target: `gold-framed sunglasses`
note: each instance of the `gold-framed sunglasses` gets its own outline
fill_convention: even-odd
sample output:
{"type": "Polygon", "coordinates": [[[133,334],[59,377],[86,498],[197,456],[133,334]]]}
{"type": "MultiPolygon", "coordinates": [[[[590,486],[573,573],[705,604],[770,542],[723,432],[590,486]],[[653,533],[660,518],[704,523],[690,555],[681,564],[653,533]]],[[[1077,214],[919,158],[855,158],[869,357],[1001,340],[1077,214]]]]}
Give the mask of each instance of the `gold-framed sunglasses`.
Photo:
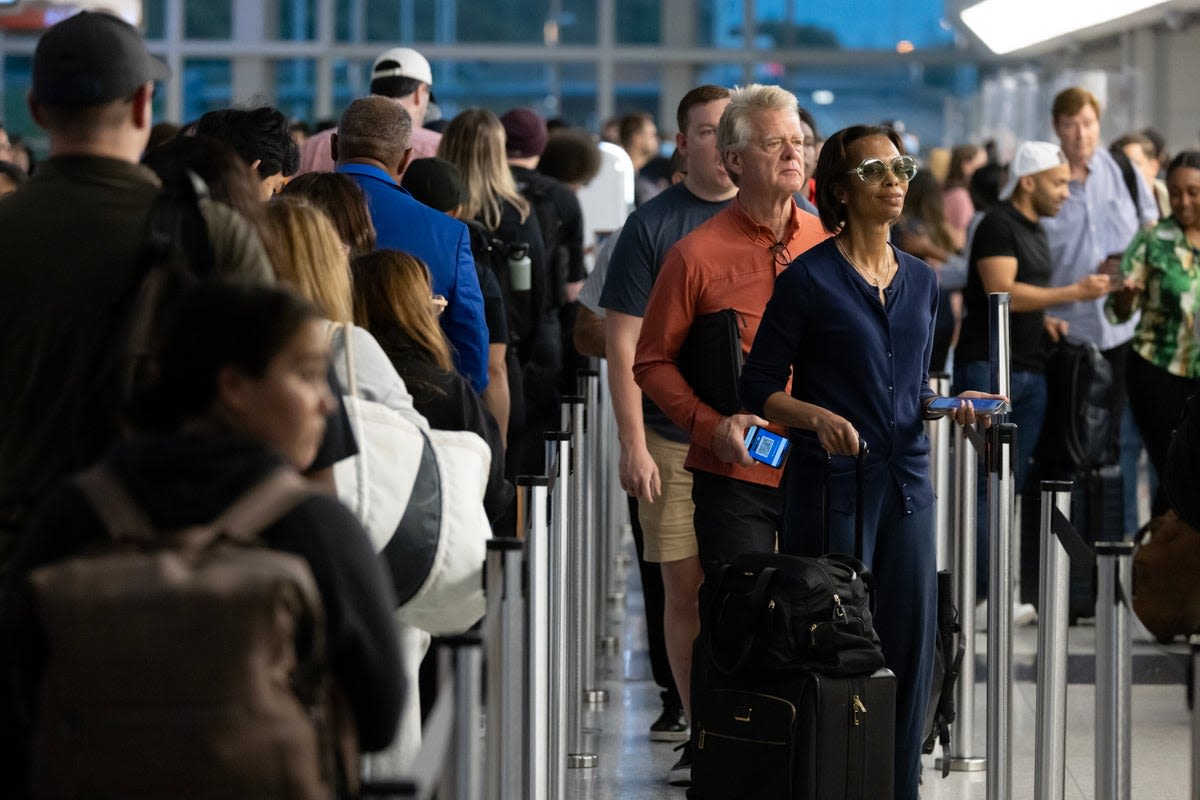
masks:
{"type": "Polygon", "coordinates": [[[911,181],[918,171],[918,164],[914,157],[907,155],[901,155],[887,162],[877,158],[867,158],[854,169],[848,170],[848,174],[856,174],[864,183],[871,184],[881,183],[890,171],[898,180],[906,182],[911,181]]]}

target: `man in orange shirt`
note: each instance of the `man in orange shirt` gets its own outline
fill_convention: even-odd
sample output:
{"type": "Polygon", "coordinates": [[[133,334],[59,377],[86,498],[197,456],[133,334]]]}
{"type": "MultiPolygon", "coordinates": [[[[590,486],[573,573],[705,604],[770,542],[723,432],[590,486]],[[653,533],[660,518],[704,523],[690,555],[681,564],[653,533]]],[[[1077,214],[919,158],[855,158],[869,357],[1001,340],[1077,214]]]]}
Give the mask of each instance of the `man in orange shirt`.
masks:
{"type": "Polygon", "coordinates": [[[668,253],[646,307],[634,365],[634,376],[644,392],[691,438],[685,466],[693,473],[694,523],[702,566],[706,569],[749,551],[774,552],[782,512],[781,471],[752,460],[743,441],[749,427],[756,424],[786,436],[785,430],[749,413],[725,416],[699,399],[676,365],[680,350],[696,317],[732,307],[737,313],[743,354],[748,353],[777,276],[793,258],[828,237],[817,217],[798,209],[792,194],[805,189],[804,138],[796,97],[780,87],[756,85],[735,89],[718,125],[718,144],[726,170],[740,191],[732,204],[679,241],[668,253]]]}

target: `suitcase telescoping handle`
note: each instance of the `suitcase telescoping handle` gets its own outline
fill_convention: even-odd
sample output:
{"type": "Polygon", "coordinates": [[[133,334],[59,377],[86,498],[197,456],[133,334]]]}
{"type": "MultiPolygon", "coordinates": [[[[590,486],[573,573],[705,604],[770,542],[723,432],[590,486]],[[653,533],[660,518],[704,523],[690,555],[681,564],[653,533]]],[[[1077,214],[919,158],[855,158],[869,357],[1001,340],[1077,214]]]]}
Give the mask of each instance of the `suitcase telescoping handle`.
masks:
{"type": "MultiPolygon", "coordinates": [[[[865,461],[869,452],[869,448],[866,441],[860,438],[858,453],[855,459],[855,547],[854,558],[863,562],[864,548],[864,497],[863,486],[865,461]]],[[[823,552],[827,554],[831,552],[831,522],[833,455],[827,453],[827,457],[822,508],[823,512],[823,552]]]]}

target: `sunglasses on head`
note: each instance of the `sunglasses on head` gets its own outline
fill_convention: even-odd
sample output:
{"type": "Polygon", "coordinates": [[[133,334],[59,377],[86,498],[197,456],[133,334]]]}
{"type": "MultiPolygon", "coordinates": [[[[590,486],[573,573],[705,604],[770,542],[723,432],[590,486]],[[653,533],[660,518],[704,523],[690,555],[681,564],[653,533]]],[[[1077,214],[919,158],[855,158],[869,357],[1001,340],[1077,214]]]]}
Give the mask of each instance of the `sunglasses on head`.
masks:
{"type": "Polygon", "coordinates": [[[877,158],[869,158],[853,169],[849,170],[847,174],[855,174],[864,182],[868,184],[877,184],[882,182],[889,171],[899,180],[907,182],[912,180],[918,171],[917,161],[913,156],[903,155],[892,159],[889,163],[877,158]]]}

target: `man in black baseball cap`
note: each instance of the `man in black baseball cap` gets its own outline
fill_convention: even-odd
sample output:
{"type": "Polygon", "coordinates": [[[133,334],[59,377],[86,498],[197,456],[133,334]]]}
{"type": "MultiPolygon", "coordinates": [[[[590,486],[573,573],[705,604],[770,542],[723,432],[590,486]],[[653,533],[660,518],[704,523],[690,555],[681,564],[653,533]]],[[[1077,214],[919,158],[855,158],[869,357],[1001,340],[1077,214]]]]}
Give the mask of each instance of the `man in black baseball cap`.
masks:
{"type": "Polygon", "coordinates": [[[165,62],[149,53],[141,36],[131,25],[112,15],[85,11],[64,20],[47,31],[38,43],[34,57],[31,102],[47,106],[92,106],[132,97],[135,91],[150,83],[164,81],[172,75],[165,62]]]}
{"type": "MultiPolygon", "coordinates": [[[[120,315],[140,280],[148,220],[162,183],[151,170],[138,165],[153,123],[151,106],[154,84],[169,77],[167,65],[148,53],[138,30],[110,14],[81,12],[46,30],[35,51],[28,104],[35,121],[46,131],[50,152],[33,177],[0,204],[0,238],[6,246],[0,270],[0,418],[6,421],[0,428],[0,576],[15,538],[39,498],[63,477],[97,459],[115,435],[116,396],[97,389],[106,385],[100,374],[110,348],[118,347],[120,315]]],[[[216,271],[258,282],[274,280],[261,241],[247,222],[225,205],[202,202],[200,208],[208,229],[216,271]]],[[[4,741],[0,735],[0,774],[10,774],[3,769],[4,741]]]]}

